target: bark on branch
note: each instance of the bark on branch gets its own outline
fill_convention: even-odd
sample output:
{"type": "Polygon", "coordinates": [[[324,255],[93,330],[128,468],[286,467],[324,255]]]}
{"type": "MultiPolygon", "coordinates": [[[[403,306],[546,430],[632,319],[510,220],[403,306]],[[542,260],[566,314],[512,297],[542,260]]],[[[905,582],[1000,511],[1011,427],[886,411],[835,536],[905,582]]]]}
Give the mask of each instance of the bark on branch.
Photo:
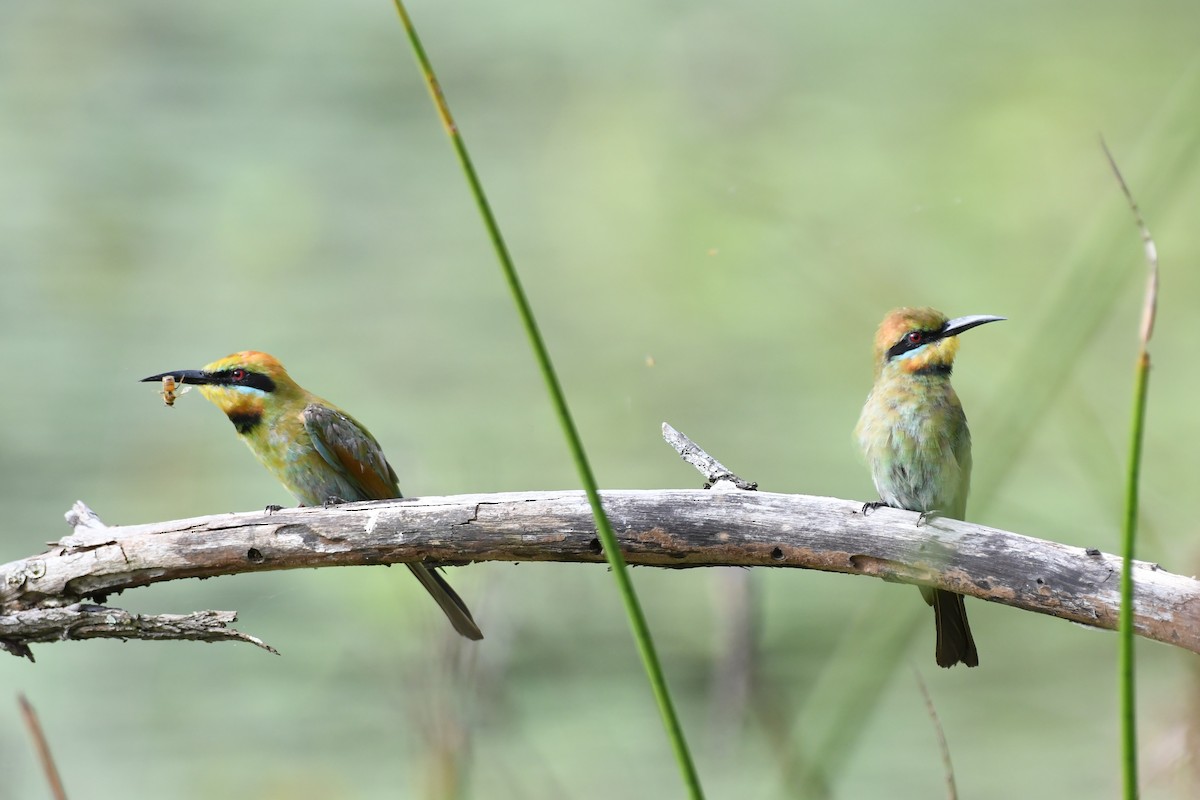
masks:
{"type": "Polygon", "coordinates": [[[276,650],[257,638],[228,627],[236,618],[236,612],[208,610],[182,615],[141,615],[114,608],[78,603],[63,607],[42,607],[19,611],[7,616],[0,616],[0,649],[34,660],[28,644],[53,642],[69,639],[110,638],[155,640],[222,641],[245,641],[276,654],[276,650]]]}
{"type": "MultiPolygon", "coordinates": [[[[10,650],[50,639],[43,624],[24,623],[31,610],[63,610],[89,600],[102,603],[107,594],[161,581],[270,570],[423,561],[440,564],[498,561],[604,562],[584,493],[567,491],[429,497],[266,512],[227,514],[135,526],[105,527],[80,503],[74,511],[75,532],[56,542],[44,553],[0,566],[0,635],[10,650]]],[[[921,583],[1102,628],[1115,628],[1118,610],[1119,557],[959,521],[935,518],[918,528],[916,513],[883,508],[863,516],[861,502],[810,496],[741,491],[654,490],[602,492],[603,501],[629,564],[660,567],[755,566],[806,568],[921,583]]],[[[1136,561],[1135,623],[1138,634],[1200,653],[1200,582],[1136,561]]],[[[110,635],[121,638],[203,638],[165,635],[162,625],[146,637],[137,625],[113,626],[110,635]]],[[[64,623],[55,638],[79,638],[81,628],[64,623]]],[[[106,635],[94,616],[86,636],[106,635]]],[[[126,612],[105,608],[98,616],[126,612]]]]}

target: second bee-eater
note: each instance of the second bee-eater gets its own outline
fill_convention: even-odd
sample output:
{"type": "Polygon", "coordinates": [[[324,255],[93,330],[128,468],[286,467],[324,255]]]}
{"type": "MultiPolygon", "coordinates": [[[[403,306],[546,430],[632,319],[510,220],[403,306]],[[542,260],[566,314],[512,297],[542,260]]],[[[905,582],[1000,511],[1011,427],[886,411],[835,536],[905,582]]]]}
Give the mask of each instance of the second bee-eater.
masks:
{"type": "MultiPolygon", "coordinates": [[[[886,315],[879,327],[874,340],[875,380],[854,432],[869,462],[880,502],[867,504],[864,508],[880,505],[963,520],[972,469],[970,433],[962,406],[949,380],[959,344],[958,335],[980,325],[1005,319],[997,316],[979,315],[950,319],[933,308],[897,308],[886,315]]],[[[921,594],[934,609],[936,630],[936,661],[942,668],[961,663],[974,668],[979,662],[962,595],[921,585],[921,594]]]]}
{"type": "MultiPolygon", "coordinates": [[[[299,386],[273,356],[258,351],[244,351],[226,357],[197,370],[178,370],[144,378],[145,382],[159,382],[172,377],[176,383],[197,386],[202,394],[225,413],[238,434],[262,464],[303,506],[321,505],[334,498],[345,501],[381,500],[401,497],[396,474],[384,456],[381,447],[367,429],[343,411],[299,386]]],[[[421,563],[406,564],[442,609],[457,632],[469,639],[478,640],[484,637],[461,598],[437,572],[421,563]]]]}

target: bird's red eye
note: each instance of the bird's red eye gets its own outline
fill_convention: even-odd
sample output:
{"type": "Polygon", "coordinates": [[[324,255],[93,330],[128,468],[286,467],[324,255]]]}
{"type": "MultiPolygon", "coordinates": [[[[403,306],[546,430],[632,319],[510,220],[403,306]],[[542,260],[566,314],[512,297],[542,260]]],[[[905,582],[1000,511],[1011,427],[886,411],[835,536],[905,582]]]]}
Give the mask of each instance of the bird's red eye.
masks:
{"type": "Polygon", "coordinates": [[[906,337],[908,342],[911,344],[919,344],[923,339],[923,334],[917,330],[912,332],[908,333],[906,337]]]}
{"type": "Polygon", "coordinates": [[[246,373],[244,369],[238,368],[231,371],[231,376],[232,380],[240,382],[246,377],[246,373]]]}

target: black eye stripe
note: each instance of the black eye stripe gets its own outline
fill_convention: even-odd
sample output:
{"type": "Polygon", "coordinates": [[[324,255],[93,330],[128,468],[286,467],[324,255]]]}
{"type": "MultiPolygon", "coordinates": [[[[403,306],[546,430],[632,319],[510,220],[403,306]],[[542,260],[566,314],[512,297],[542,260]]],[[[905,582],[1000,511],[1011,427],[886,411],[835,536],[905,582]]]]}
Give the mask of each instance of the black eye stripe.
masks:
{"type": "Polygon", "coordinates": [[[273,380],[267,375],[243,369],[244,377],[240,380],[234,380],[234,373],[240,368],[235,368],[212,373],[211,382],[216,385],[239,386],[247,386],[269,393],[274,391],[276,386],[273,380]]]}
{"type": "Polygon", "coordinates": [[[935,330],[920,330],[906,331],[899,341],[887,351],[887,360],[891,360],[896,357],[922,346],[936,341],[943,338],[941,329],[935,330]],[[908,341],[911,333],[921,334],[919,340],[915,342],[908,341]]]}

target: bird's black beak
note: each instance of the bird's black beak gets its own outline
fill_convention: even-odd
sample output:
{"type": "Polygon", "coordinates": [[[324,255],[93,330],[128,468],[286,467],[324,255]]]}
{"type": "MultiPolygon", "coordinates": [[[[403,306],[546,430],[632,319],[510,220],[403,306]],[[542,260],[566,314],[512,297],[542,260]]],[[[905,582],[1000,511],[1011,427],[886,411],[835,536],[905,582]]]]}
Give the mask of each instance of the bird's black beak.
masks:
{"type": "Polygon", "coordinates": [[[212,384],[214,381],[211,374],[200,370],[179,370],[162,373],[144,378],[139,382],[161,382],[164,378],[173,377],[177,383],[183,384],[198,385],[212,384]]]}
{"type": "Polygon", "coordinates": [[[949,320],[943,327],[941,333],[941,338],[955,336],[973,328],[984,324],[999,321],[1004,321],[1006,318],[998,316],[988,315],[970,315],[949,320]]]}

